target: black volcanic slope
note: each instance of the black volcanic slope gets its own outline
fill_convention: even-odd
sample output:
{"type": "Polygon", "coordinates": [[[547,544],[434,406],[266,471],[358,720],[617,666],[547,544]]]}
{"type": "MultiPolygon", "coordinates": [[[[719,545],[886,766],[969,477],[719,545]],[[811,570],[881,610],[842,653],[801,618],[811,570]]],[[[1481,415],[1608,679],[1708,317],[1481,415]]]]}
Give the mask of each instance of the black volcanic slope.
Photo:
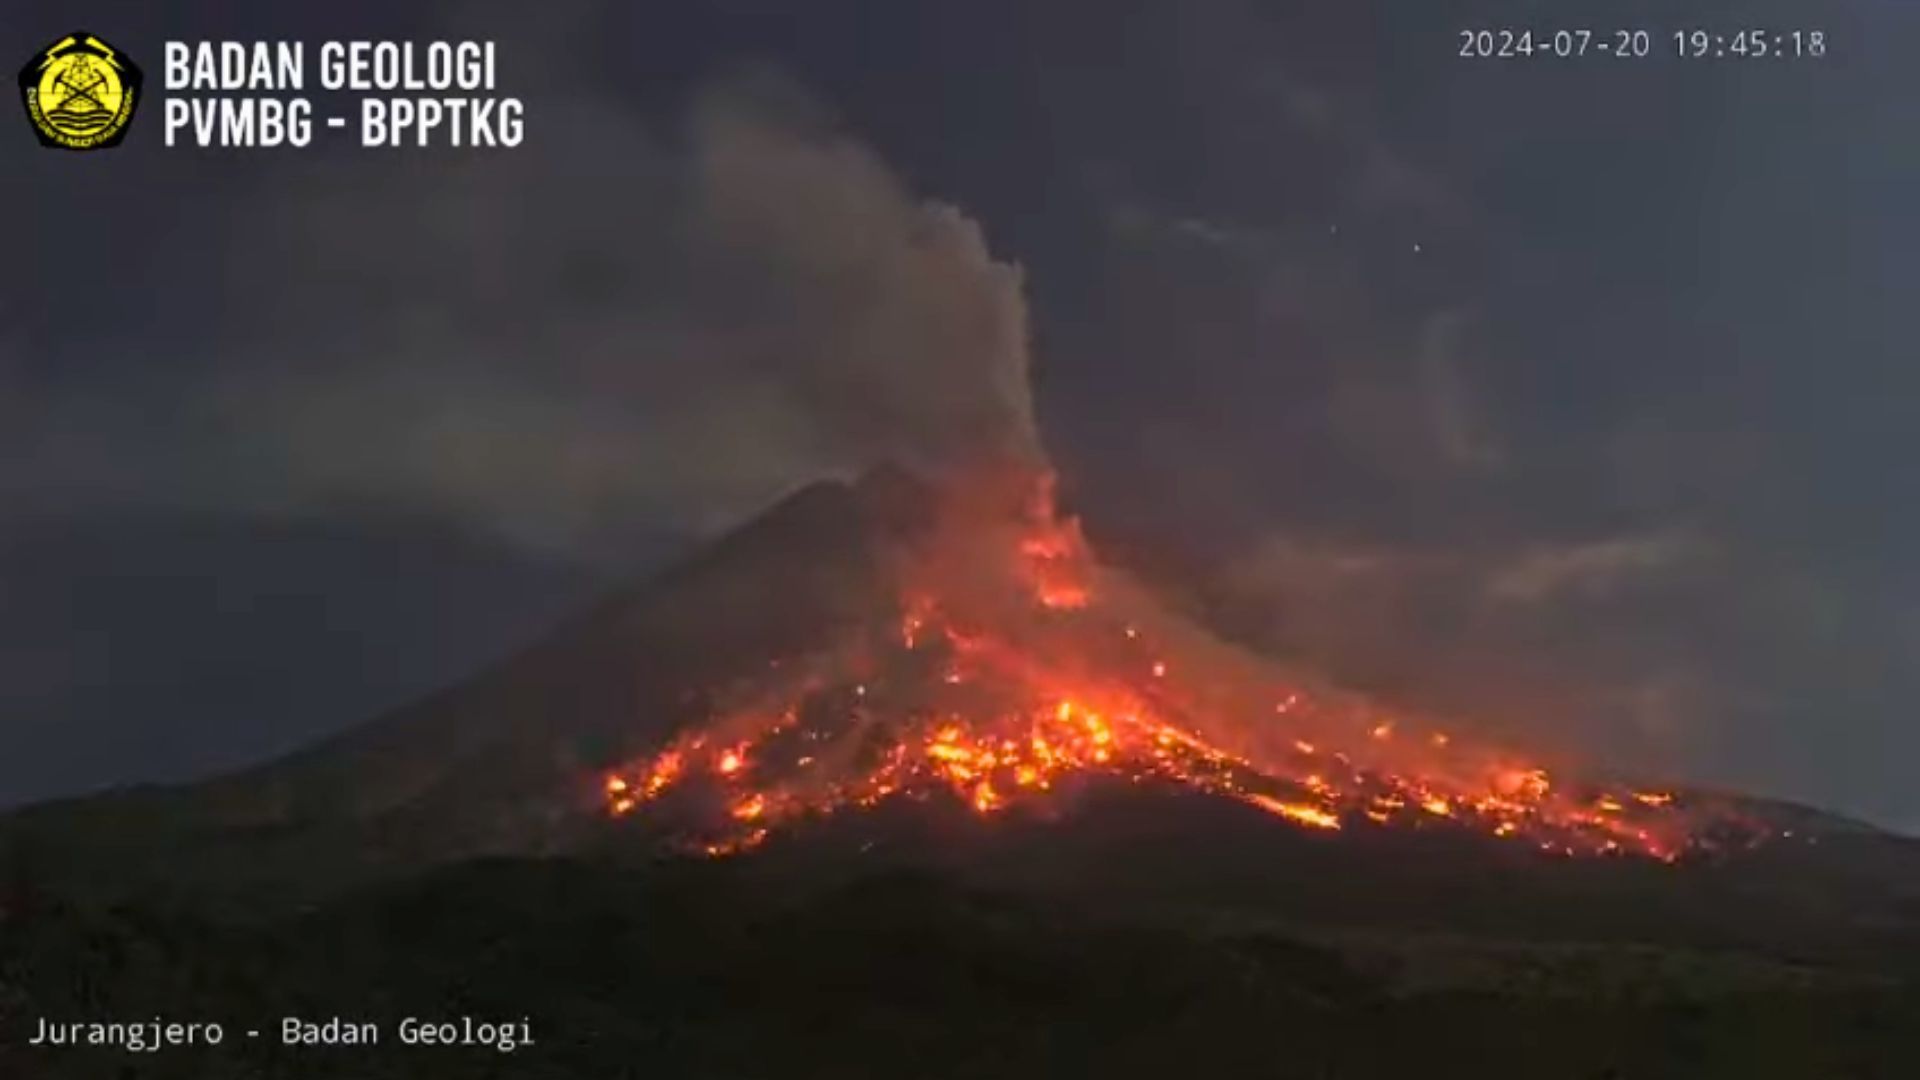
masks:
{"type": "Polygon", "coordinates": [[[866,621],[889,609],[879,570],[882,545],[914,524],[923,492],[901,474],[882,470],[853,485],[820,482],[794,494],[757,519],[659,578],[617,594],[543,640],[466,680],[295,755],[230,777],[178,788],[143,787],[32,808],[0,821],[0,854],[38,877],[101,896],[146,894],[153,889],[204,891],[271,905],[375,878],[482,855],[554,853],[578,848],[597,827],[595,773],[704,713],[708,693],[758,671],[768,658],[796,654],[832,637],[843,623],[866,621]]]}
{"type": "Polygon", "coordinates": [[[927,493],[899,473],[809,487],[668,574],[623,593],[475,677],[287,759],[196,786],[136,789],[30,809],[0,820],[0,1076],[913,1076],[1212,1075],[1374,1077],[1492,1072],[1538,1077],[1920,1076],[1920,844],[1812,814],[1755,805],[1792,824],[1799,836],[1737,857],[1671,866],[1626,859],[1562,860],[1454,834],[1359,828],[1310,835],[1234,802],[1102,781],[1069,793],[1072,813],[980,818],[936,800],[834,819],[720,864],[659,858],[636,825],[599,816],[596,773],[703,715],[713,690],[891,610],[882,567],[889,546],[926,519],[927,493]],[[522,1052],[288,1052],[257,1044],[129,1061],[113,1054],[35,1055],[19,1045],[31,1018],[156,1015],[269,1027],[281,1016],[530,1015],[543,1041],[522,1052]]]}

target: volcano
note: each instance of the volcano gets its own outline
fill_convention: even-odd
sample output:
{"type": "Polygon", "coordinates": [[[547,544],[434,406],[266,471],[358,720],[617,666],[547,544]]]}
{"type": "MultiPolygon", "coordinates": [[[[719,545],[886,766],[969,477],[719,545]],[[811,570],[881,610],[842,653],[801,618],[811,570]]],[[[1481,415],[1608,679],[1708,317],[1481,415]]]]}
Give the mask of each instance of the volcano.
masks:
{"type": "MultiPolygon", "coordinates": [[[[528,1075],[614,1075],[642,1060],[659,1076],[898,1075],[1053,1075],[1096,1061],[1111,1075],[1158,1075],[1185,1062],[1258,1075],[1388,1077],[1441,1062],[1460,1070],[1510,1066],[1517,1036],[1537,1054],[1530,1076],[1687,1075],[1638,1066],[1765,1059],[1737,1075],[1888,1075],[1920,1059],[1909,1042],[1920,961],[1920,844],[1830,814],[1758,799],[1580,773],[1325,684],[1221,640],[1095,555],[1042,476],[1019,468],[938,485],[889,469],[805,488],[661,576],[628,589],[469,679],[282,760],[194,785],[127,789],[23,810],[0,820],[0,1000],[17,1016],[151,1015],[170,1008],[267,1027],[277,1019],[477,1002],[561,1037],[534,1050],[528,1075]]],[[[409,1057],[293,1058],[248,1042],[208,1058],[207,1075],[418,1075],[409,1057]]],[[[0,1072],[100,1076],[112,1061],[33,1056],[0,1037],[0,1072]]]]}
{"type": "Polygon", "coordinates": [[[952,798],[985,815],[1021,810],[1060,811],[1056,788],[1098,777],[1157,787],[1178,787],[1240,801],[1295,826],[1315,829],[1457,827],[1568,856],[1628,854],[1664,860],[1764,839],[1764,827],[1722,806],[1691,805],[1670,791],[1565,781],[1522,755],[1464,742],[1438,724],[1414,720],[1231,647],[1157,602],[1145,588],[1097,562],[1076,520],[1058,513],[1048,473],[1009,468],[920,493],[918,520],[879,543],[881,616],[843,629],[805,653],[767,657],[764,668],[737,677],[713,702],[714,715],[657,752],[606,775],[605,792],[612,815],[650,814],[675,803],[708,821],[688,826],[696,850],[719,856],[755,846],[783,827],[896,799],[952,798]]]}
{"type": "Polygon", "coordinates": [[[659,577],[626,590],[478,675],[284,760],[188,787],[130,789],[27,809],[0,822],[0,841],[17,875],[100,896],[187,893],[256,908],[283,907],[446,864],[487,856],[756,857],[773,866],[802,850],[826,864],[835,852],[1035,873],[1055,881],[1103,879],[1175,857],[1203,880],[1210,861],[1247,885],[1254,903],[1311,894],[1282,869],[1304,858],[1346,884],[1314,903],[1339,908],[1386,879],[1397,893],[1477,881],[1476,894],[1540,882],[1715,883],[1765,894],[1738,901],[1748,913],[1842,903],[1818,884],[1779,888],[1778,866],[1848,859],[1847,889],[1868,879],[1873,910],[1901,906],[1914,853],[1905,841],[1825,814],[1756,800],[1573,774],[1351,694],[1219,640],[1122,572],[1099,564],[1074,519],[1058,514],[1046,474],[1012,466],[937,485],[892,467],[805,488],[659,577]]]}

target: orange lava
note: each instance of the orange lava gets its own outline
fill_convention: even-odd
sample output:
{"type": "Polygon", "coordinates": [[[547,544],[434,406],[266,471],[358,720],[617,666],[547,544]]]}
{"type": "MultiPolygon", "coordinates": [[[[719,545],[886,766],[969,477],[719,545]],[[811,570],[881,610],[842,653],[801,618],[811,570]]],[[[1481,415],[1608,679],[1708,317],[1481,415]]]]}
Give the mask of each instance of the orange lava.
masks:
{"type": "Polygon", "coordinates": [[[694,848],[718,855],[749,849],[785,825],[895,798],[948,795],[984,816],[1057,800],[1069,779],[1096,776],[1180,786],[1245,803],[1292,826],[1330,832],[1357,827],[1474,829],[1492,837],[1565,855],[1634,854],[1670,861],[1703,844],[1698,818],[1672,793],[1562,782],[1534,763],[1449,733],[1399,722],[1349,697],[1225,673],[1172,622],[1149,611],[1130,593],[1110,599],[1076,522],[1054,517],[1050,482],[1042,482],[1008,531],[951,525],[941,535],[963,539],[912,560],[901,587],[907,599],[895,628],[806,662],[780,665],[776,681],[650,756],[601,778],[607,811],[618,818],[671,798],[713,807],[683,837],[694,848]],[[1156,645],[1156,622],[1171,640],[1156,645]]]}

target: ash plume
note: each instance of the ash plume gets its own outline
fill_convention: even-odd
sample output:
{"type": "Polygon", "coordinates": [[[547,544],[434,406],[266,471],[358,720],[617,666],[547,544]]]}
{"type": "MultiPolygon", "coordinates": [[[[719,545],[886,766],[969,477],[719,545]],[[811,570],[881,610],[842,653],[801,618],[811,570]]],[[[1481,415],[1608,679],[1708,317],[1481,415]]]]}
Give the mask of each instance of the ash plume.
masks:
{"type": "Polygon", "coordinates": [[[1038,459],[1028,375],[1027,321],[1020,268],[994,257],[978,224],[956,207],[919,195],[798,87],[759,74],[715,85],[667,123],[563,81],[547,92],[527,145],[511,155],[420,157],[402,172],[365,155],[325,159],[273,174],[232,204],[218,289],[224,314],[207,343],[126,422],[127,404],[59,394],[18,430],[38,468],[5,477],[15,494],[87,491],[147,505],[300,515],[364,506],[406,508],[549,555],[619,565],[636,535],[708,533],[737,522],[795,486],[892,460],[932,474],[965,469],[974,458],[1038,459]],[[138,490],[127,492],[123,461],[147,462],[138,490]]]}
{"type": "MultiPolygon", "coordinates": [[[[265,398],[288,473],[307,489],[426,503],[525,541],[594,553],[619,544],[625,522],[664,520],[700,532],[737,519],[791,486],[891,459],[934,472],[961,467],[974,455],[1036,456],[1020,271],[993,258],[977,224],[953,207],[916,198],[873,152],[793,101],[796,91],[728,88],[700,99],[676,141],[628,128],[609,150],[604,134],[622,123],[583,104],[582,161],[564,161],[573,138],[557,133],[562,163],[443,176],[382,198],[381,220],[504,256],[484,258],[448,282],[402,263],[373,270],[410,298],[366,359],[243,388],[249,407],[265,398]],[[533,203],[544,207],[538,229],[485,219],[482,208],[533,203]]],[[[280,223],[308,243],[324,244],[346,224],[309,216],[280,223]]]]}

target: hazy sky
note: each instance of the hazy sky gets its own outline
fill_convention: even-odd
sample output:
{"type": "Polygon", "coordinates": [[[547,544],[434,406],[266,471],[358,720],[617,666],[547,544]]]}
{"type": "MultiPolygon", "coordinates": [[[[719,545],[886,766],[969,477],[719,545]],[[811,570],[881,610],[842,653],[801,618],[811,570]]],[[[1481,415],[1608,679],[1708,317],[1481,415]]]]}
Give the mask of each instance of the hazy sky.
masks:
{"type": "MultiPolygon", "coordinates": [[[[43,152],[20,120],[0,144],[9,254],[0,289],[0,802],[204,772],[290,747],[473,668],[594,595],[813,476],[888,455],[933,462],[977,441],[1016,438],[1030,368],[1039,428],[1094,536],[1196,594],[1234,632],[1381,693],[1631,765],[1808,800],[1918,828],[1920,531],[1912,474],[1920,440],[1908,316],[1916,275],[1920,11],[1903,2],[1610,3],[1586,14],[1538,3],[813,3],[405,6],[94,3],[87,25],[141,60],[156,91],[165,39],[493,38],[505,92],[527,101],[527,144],[513,152],[163,151],[155,111],[111,154],[43,152]],[[1461,60],[1459,29],[1510,24],[1648,27],[1658,54],[1683,25],[1825,29],[1826,61],[1461,60]]],[[[0,57],[25,57],[69,26],[51,14],[0,27],[0,57]]]]}

